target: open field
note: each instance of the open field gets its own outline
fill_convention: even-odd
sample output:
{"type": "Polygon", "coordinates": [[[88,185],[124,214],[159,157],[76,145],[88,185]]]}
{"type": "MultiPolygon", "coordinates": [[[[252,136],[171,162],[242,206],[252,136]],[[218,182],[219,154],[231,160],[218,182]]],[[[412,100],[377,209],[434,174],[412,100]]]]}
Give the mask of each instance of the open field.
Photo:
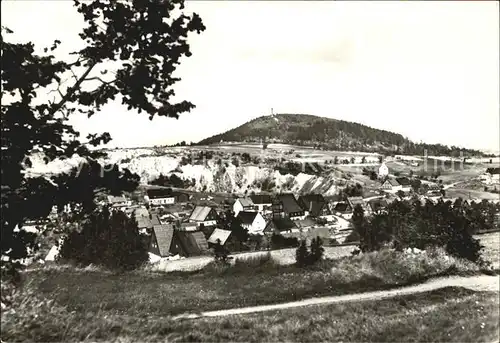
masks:
{"type": "Polygon", "coordinates": [[[494,269],[500,269],[500,232],[493,232],[476,236],[480,241],[485,247],[483,251],[483,257],[488,261],[492,262],[494,269]]]}
{"type": "Polygon", "coordinates": [[[457,288],[445,288],[434,292],[364,303],[351,303],[302,308],[271,313],[265,316],[257,315],[236,316],[228,318],[216,318],[184,323],[185,331],[190,332],[191,338],[185,335],[178,340],[222,341],[293,341],[310,342],[327,341],[368,342],[487,342],[498,341],[498,293],[479,293],[457,288]]]}
{"type": "Polygon", "coordinates": [[[117,274],[96,270],[80,270],[72,268],[61,268],[45,269],[29,272],[26,276],[31,283],[28,287],[36,290],[39,294],[77,311],[99,312],[103,310],[116,314],[140,315],[145,313],[160,315],[173,315],[188,312],[205,311],[270,304],[327,295],[338,295],[387,289],[424,281],[432,276],[479,273],[480,269],[472,263],[447,257],[440,250],[423,255],[414,256],[403,253],[387,251],[340,258],[336,260],[325,260],[312,268],[299,268],[294,265],[281,266],[271,259],[254,257],[233,267],[220,266],[212,263],[199,272],[184,272],[158,273],[143,271],[117,274]]]}
{"type": "MultiPolygon", "coordinates": [[[[192,257],[179,260],[162,262],[152,267],[152,270],[165,272],[180,271],[191,271],[200,270],[215,259],[211,256],[202,256],[198,257],[192,257]]],[[[295,248],[269,251],[272,257],[278,264],[287,265],[295,263],[295,248]]],[[[350,256],[351,252],[356,248],[352,245],[345,246],[325,247],[325,258],[337,259],[343,257],[350,256]]],[[[260,256],[267,254],[267,251],[257,251],[255,252],[249,252],[234,254],[233,257],[238,258],[250,258],[260,256]]]]}
{"type": "Polygon", "coordinates": [[[305,307],[272,312],[265,315],[258,314],[180,321],[174,321],[168,316],[159,316],[155,314],[127,315],[110,313],[103,308],[97,313],[71,312],[50,304],[38,307],[47,311],[46,316],[33,318],[27,313],[18,312],[10,316],[2,314],[2,339],[9,341],[95,341],[100,340],[128,342],[148,341],[191,342],[229,341],[259,342],[264,341],[290,341],[313,342],[323,341],[368,342],[496,342],[499,337],[498,293],[484,292],[477,293],[466,289],[449,287],[430,292],[375,301],[353,302],[305,307]]]}
{"type": "Polygon", "coordinates": [[[364,156],[369,160],[378,161],[379,154],[366,152],[352,151],[339,151],[321,150],[306,146],[302,146],[283,144],[268,144],[267,149],[262,149],[262,144],[252,143],[221,143],[212,145],[189,147],[194,149],[220,151],[231,153],[241,153],[246,152],[250,154],[266,156],[280,156],[283,154],[293,152],[290,156],[297,158],[297,153],[302,158],[320,161],[328,159],[329,160],[337,156],[341,159],[353,157],[360,159],[364,156]]]}
{"type": "MultiPolygon", "coordinates": [[[[201,319],[196,321],[172,321],[172,315],[280,303],[316,297],[341,295],[391,289],[424,281],[433,276],[480,273],[478,267],[467,262],[448,257],[438,250],[419,255],[384,251],[323,261],[319,265],[305,269],[294,266],[281,266],[271,259],[248,257],[251,261],[227,267],[210,264],[201,271],[164,273],[141,271],[117,274],[90,268],[84,269],[58,267],[27,272],[25,289],[28,295],[14,315],[6,316],[2,311],[2,340],[58,341],[88,341],[122,339],[129,341],[167,340],[172,341],[437,341],[493,341],[498,330],[498,294],[476,293],[461,289],[443,289],[422,294],[374,301],[352,302],[299,308],[253,315],[201,319]],[[52,299],[44,302],[39,299],[52,299]]],[[[493,257],[498,250],[499,232],[478,236],[488,248],[486,254],[493,257]]]]}
{"type": "Polygon", "coordinates": [[[476,190],[451,187],[446,190],[446,197],[451,198],[456,198],[460,197],[465,200],[477,198],[477,199],[496,200],[500,200],[500,194],[498,194],[476,190]]]}

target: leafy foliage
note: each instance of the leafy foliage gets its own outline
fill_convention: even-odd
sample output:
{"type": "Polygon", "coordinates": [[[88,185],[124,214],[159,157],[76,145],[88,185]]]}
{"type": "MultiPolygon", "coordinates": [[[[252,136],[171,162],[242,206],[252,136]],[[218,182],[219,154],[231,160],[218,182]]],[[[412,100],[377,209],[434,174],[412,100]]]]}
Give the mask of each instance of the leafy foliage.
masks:
{"type": "Polygon", "coordinates": [[[297,266],[302,267],[313,265],[322,259],[324,253],[323,242],[319,236],[312,239],[311,244],[310,251],[308,250],[305,239],[304,241],[303,239],[300,245],[296,250],[296,262],[297,266]]]}
{"type": "Polygon", "coordinates": [[[214,245],[213,249],[214,253],[214,257],[217,262],[221,262],[225,264],[229,263],[228,262],[229,256],[229,251],[225,246],[221,244],[220,240],[218,239],[216,244],[214,245]]]}
{"type": "Polygon", "coordinates": [[[309,255],[309,253],[306,242],[305,240],[302,240],[299,246],[296,250],[296,264],[301,267],[306,266],[308,261],[309,255]]]}
{"type": "Polygon", "coordinates": [[[339,191],[339,196],[344,202],[349,197],[363,196],[363,188],[361,184],[357,183],[355,184],[357,185],[347,185],[344,189],[339,191]]]}
{"type": "Polygon", "coordinates": [[[82,266],[87,266],[91,264],[103,266],[112,270],[132,270],[144,264],[149,259],[147,244],[139,232],[136,221],[130,218],[124,213],[120,211],[111,212],[107,207],[93,212],[82,224],[81,230],[72,231],[64,240],[58,257],[63,261],[70,261],[82,266]]]}
{"type": "Polygon", "coordinates": [[[235,213],[228,209],[224,214],[218,218],[218,225],[224,229],[231,231],[231,235],[227,244],[228,245],[233,247],[231,248],[238,251],[245,247],[246,249],[246,244],[249,238],[249,234],[247,229],[243,228],[241,220],[233,214],[235,213]]]}
{"type": "Polygon", "coordinates": [[[378,250],[387,245],[391,244],[397,249],[412,248],[425,249],[432,246],[444,247],[449,254],[475,262],[482,262],[480,253],[482,248],[477,239],[473,238],[472,234],[481,230],[486,230],[495,226],[495,211],[500,211],[500,207],[496,205],[477,204],[473,205],[458,199],[454,204],[440,200],[436,204],[428,200],[424,205],[417,199],[412,201],[397,200],[389,205],[384,213],[378,213],[364,223],[361,229],[356,230],[360,236],[360,248],[363,252],[378,250]],[[488,214],[482,209],[489,208],[488,214]]]}
{"type": "Polygon", "coordinates": [[[281,235],[277,234],[273,234],[271,237],[271,249],[281,249],[298,247],[300,245],[299,240],[295,237],[285,237],[281,235]]]}
{"type": "Polygon", "coordinates": [[[182,179],[178,176],[175,174],[171,174],[170,176],[164,175],[161,172],[160,174],[157,178],[153,179],[150,183],[152,185],[171,187],[178,188],[187,188],[191,186],[195,186],[192,180],[188,180],[182,179]]]}
{"type": "Polygon", "coordinates": [[[362,207],[358,203],[355,207],[353,211],[353,215],[351,219],[353,226],[353,233],[348,237],[350,241],[360,241],[360,246],[362,250],[366,250],[365,246],[366,244],[365,239],[367,235],[366,231],[367,227],[366,219],[364,215],[364,211],[362,207]]]}
{"type": "MultiPolygon", "coordinates": [[[[57,40],[41,54],[37,54],[33,43],[12,43],[7,36],[13,31],[6,29],[2,31],[2,109],[1,134],[2,238],[1,251],[11,262],[27,256],[32,239],[28,239],[22,230],[16,231],[27,219],[44,218],[53,204],[62,205],[66,202],[83,203],[86,211],[93,211],[94,205],[90,199],[96,188],[116,192],[128,178],[134,184],[135,176],[128,172],[122,173],[116,169],[106,169],[102,180],[95,177],[95,171],[103,168],[95,159],[106,155],[101,151],[89,149],[111,141],[110,133],[90,134],[84,140],[80,140],[80,133],[67,122],[72,115],[78,113],[92,116],[110,101],[118,100],[130,110],[147,113],[151,120],[155,115],[176,118],[182,113],[190,111],[195,106],[187,101],[174,102],[173,85],[180,80],[172,75],[183,57],[189,57],[191,53],[186,38],[190,32],[202,32],[205,28],[198,14],[187,15],[183,13],[184,0],[150,0],[127,2],[96,0],[89,2],[74,1],[75,8],[83,16],[85,24],[79,36],[84,46],[71,54],[73,60],[59,60],[51,53],[57,50],[62,41],[57,40]],[[74,179],[75,173],[57,177],[42,177],[25,172],[31,165],[30,156],[36,152],[42,152],[46,161],[69,158],[76,154],[87,160],[85,176],[74,179]],[[83,186],[90,177],[91,183],[83,186]],[[120,177],[120,182],[113,181],[120,177]]],[[[17,269],[20,264],[12,263],[8,266],[17,269]]],[[[3,272],[7,264],[2,264],[3,272]]]]}

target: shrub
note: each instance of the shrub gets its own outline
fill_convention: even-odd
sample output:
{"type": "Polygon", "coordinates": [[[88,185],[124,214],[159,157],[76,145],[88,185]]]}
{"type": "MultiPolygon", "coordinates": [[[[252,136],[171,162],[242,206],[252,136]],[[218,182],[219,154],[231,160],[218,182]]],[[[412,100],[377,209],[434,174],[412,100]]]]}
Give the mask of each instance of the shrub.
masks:
{"type": "Polygon", "coordinates": [[[333,246],[341,244],[334,238],[330,238],[329,242],[330,246],[333,246]]]}
{"type": "Polygon", "coordinates": [[[311,244],[311,248],[310,259],[309,264],[314,264],[322,259],[323,257],[324,252],[323,243],[320,237],[319,236],[317,237],[312,239],[311,244]]]}
{"type": "Polygon", "coordinates": [[[303,267],[307,265],[308,265],[309,256],[309,252],[305,240],[302,240],[299,247],[296,250],[296,263],[299,267],[303,267]]]}
{"type": "Polygon", "coordinates": [[[479,211],[475,212],[473,217],[468,211],[470,211],[468,205],[459,201],[452,206],[451,202],[445,202],[441,200],[436,204],[429,201],[424,205],[417,201],[395,201],[388,206],[385,213],[376,214],[364,224],[362,230],[356,230],[360,236],[360,249],[364,252],[378,250],[387,245],[392,245],[397,249],[414,248],[425,249],[431,246],[438,246],[444,248],[450,255],[476,262],[482,263],[480,252],[482,248],[478,240],[472,236],[473,228],[482,223],[486,226],[490,225],[489,221],[484,218],[484,214],[479,211]]]}
{"type": "Polygon", "coordinates": [[[319,236],[312,239],[311,243],[310,252],[308,249],[305,240],[302,240],[301,244],[296,250],[296,266],[303,267],[313,265],[320,261],[322,258],[324,253],[323,242],[319,236]]]}
{"type": "Polygon", "coordinates": [[[244,163],[249,163],[251,161],[251,157],[249,153],[245,152],[246,153],[242,153],[241,158],[244,163]]]}
{"type": "Polygon", "coordinates": [[[327,223],[327,219],[325,218],[318,218],[315,220],[318,225],[326,225],[327,223]]]}
{"type": "Polygon", "coordinates": [[[268,252],[263,254],[262,253],[254,256],[244,257],[240,257],[235,259],[233,268],[241,270],[252,269],[266,267],[273,267],[278,266],[276,262],[272,257],[270,252],[268,252]]]}
{"type": "Polygon", "coordinates": [[[359,234],[356,230],[352,230],[350,234],[346,237],[345,242],[346,243],[360,242],[359,241],[360,239],[359,234]]]}
{"type": "Polygon", "coordinates": [[[83,222],[81,231],[72,231],[64,240],[59,253],[59,260],[72,262],[81,266],[87,266],[92,264],[102,266],[114,270],[130,270],[138,268],[148,261],[148,248],[143,238],[140,234],[135,219],[128,218],[126,214],[120,211],[112,212],[106,207],[101,210],[97,210],[88,216],[83,222]]]}
{"type": "Polygon", "coordinates": [[[285,237],[281,235],[277,234],[273,234],[271,237],[271,248],[274,249],[280,249],[298,247],[300,243],[299,244],[299,240],[295,237],[285,237]]]}
{"type": "Polygon", "coordinates": [[[223,245],[221,243],[219,239],[218,239],[216,244],[215,244],[213,249],[214,251],[214,257],[216,261],[221,262],[225,264],[228,263],[229,252],[227,248],[223,245]]]}
{"type": "Polygon", "coordinates": [[[481,267],[469,261],[451,256],[442,248],[434,247],[430,247],[424,251],[416,249],[406,249],[402,251],[386,248],[376,251],[342,258],[331,262],[334,266],[331,269],[331,277],[337,280],[341,283],[349,283],[366,277],[379,279],[388,284],[406,284],[409,282],[417,282],[432,277],[447,275],[451,275],[459,273],[466,274],[478,272],[481,267]]]}

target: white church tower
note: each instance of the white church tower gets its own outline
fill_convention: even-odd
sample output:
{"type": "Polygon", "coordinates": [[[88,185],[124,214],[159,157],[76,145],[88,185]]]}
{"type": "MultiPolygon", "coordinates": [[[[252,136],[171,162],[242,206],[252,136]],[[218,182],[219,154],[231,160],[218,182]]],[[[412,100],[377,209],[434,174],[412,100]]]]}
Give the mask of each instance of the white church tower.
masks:
{"type": "Polygon", "coordinates": [[[388,176],[389,172],[389,170],[385,162],[382,162],[382,163],[378,170],[378,174],[379,178],[384,178],[388,176]]]}

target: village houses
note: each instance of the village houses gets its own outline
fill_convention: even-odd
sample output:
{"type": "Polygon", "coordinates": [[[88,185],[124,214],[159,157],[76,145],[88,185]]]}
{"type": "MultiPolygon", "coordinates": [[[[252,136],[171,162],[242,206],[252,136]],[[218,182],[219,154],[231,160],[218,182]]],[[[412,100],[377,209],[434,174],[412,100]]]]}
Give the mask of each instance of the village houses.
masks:
{"type": "Polygon", "coordinates": [[[248,233],[253,234],[261,234],[266,226],[266,221],[262,214],[258,212],[254,212],[240,211],[236,217],[240,221],[243,228],[248,230],[248,233]]]}
{"type": "Polygon", "coordinates": [[[256,206],[258,212],[262,213],[264,215],[270,213],[272,213],[272,199],[271,195],[259,194],[254,194],[250,196],[250,198],[254,206],[256,206]]]}
{"type": "Polygon", "coordinates": [[[398,191],[409,192],[411,189],[411,183],[409,179],[407,178],[401,177],[403,178],[395,178],[397,179],[391,178],[387,179],[381,186],[380,189],[388,193],[397,193],[398,191]]]}
{"type": "Polygon", "coordinates": [[[256,211],[258,210],[256,206],[254,204],[251,198],[247,197],[243,198],[237,198],[233,205],[233,211],[235,215],[235,216],[241,211],[256,211]]]}
{"type": "Polygon", "coordinates": [[[185,193],[173,191],[173,190],[168,188],[166,189],[151,189],[147,190],[147,194],[145,198],[146,203],[148,203],[153,206],[171,205],[175,203],[187,203],[189,200],[189,196],[185,193]]]}
{"type": "Polygon", "coordinates": [[[217,223],[218,215],[213,207],[205,206],[196,206],[189,217],[188,221],[192,223],[196,223],[199,228],[202,224],[205,227],[215,226],[217,223]]]}
{"type": "Polygon", "coordinates": [[[298,220],[306,218],[306,213],[302,208],[297,201],[295,197],[292,193],[284,193],[276,195],[276,198],[273,203],[272,207],[273,217],[287,217],[293,220],[298,220]]]}

